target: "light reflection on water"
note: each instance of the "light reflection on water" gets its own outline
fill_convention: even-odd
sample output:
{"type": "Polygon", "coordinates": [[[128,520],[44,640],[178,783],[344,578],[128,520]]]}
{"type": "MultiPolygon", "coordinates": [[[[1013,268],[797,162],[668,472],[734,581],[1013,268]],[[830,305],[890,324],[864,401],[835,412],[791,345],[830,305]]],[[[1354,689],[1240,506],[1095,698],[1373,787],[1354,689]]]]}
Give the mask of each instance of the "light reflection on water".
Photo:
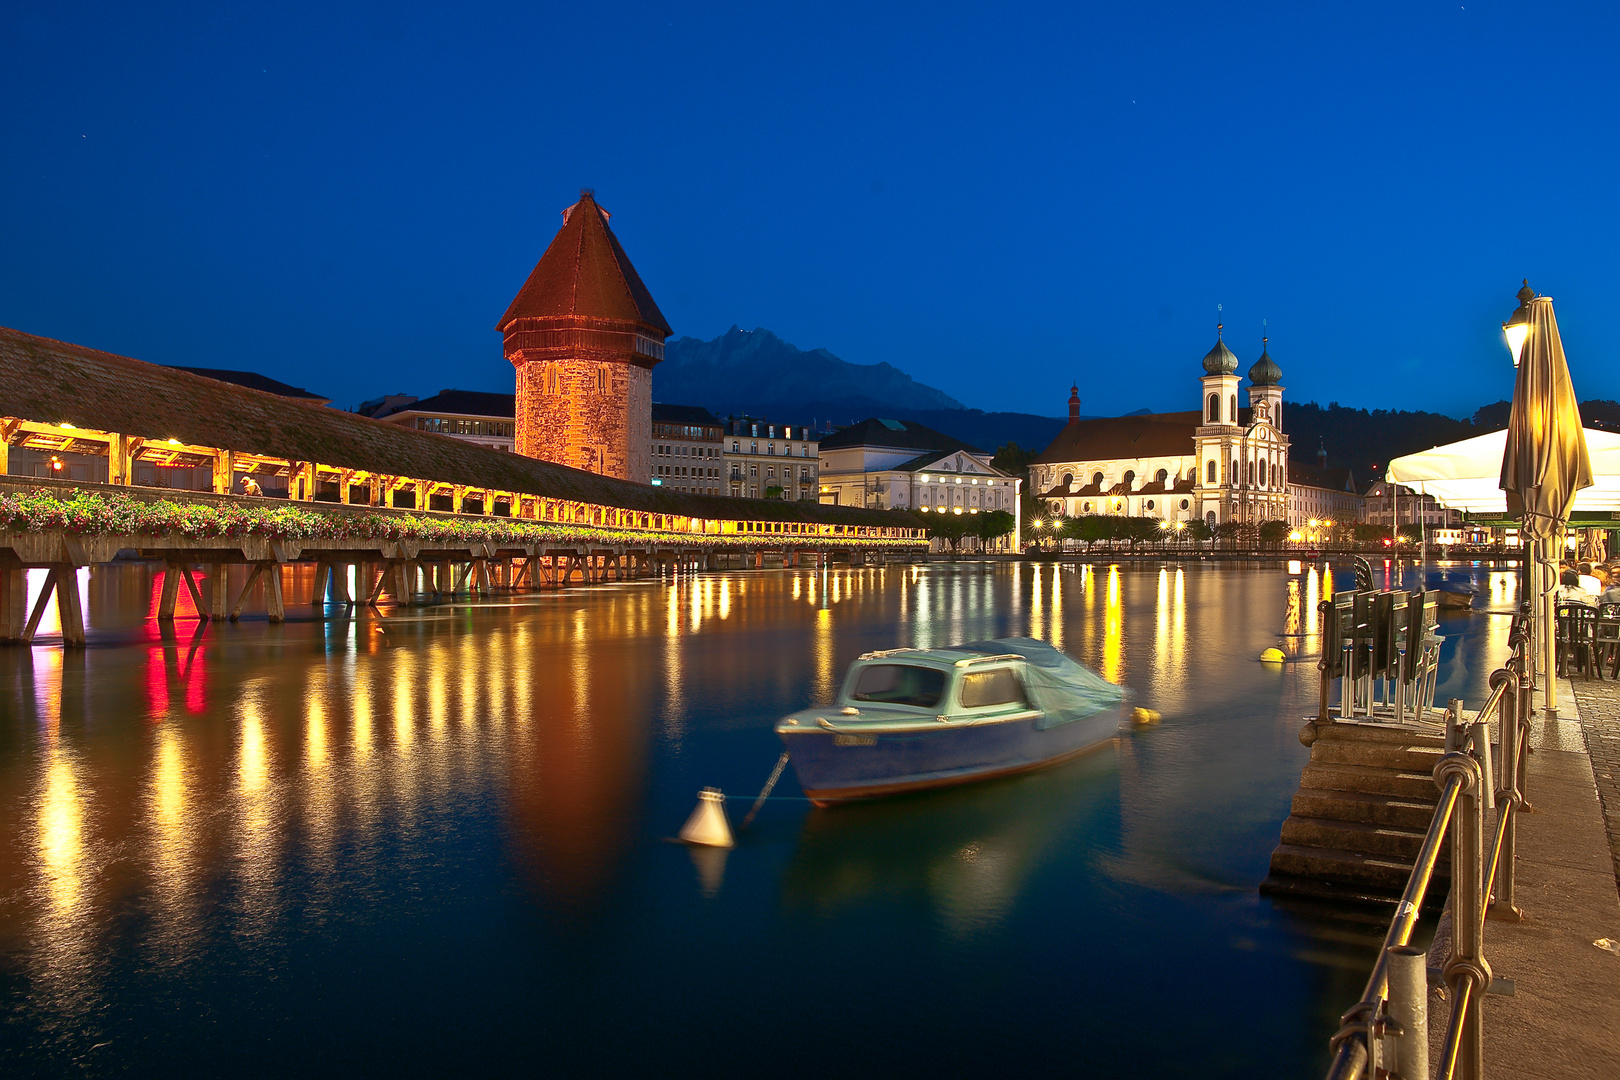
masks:
{"type": "MultiPolygon", "coordinates": [[[[1305,757],[1295,733],[1315,699],[1316,601],[1333,593],[1332,574],[1224,567],[1061,562],[787,571],[686,577],[461,606],[265,626],[143,623],[162,576],[141,565],[97,569],[85,585],[93,649],[66,657],[56,647],[0,651],[0,830],[0,991],[15,1022],[0,1035],[0,1065],[22,1059],[51,1071],[213,1073],[217,1054],[272,1042],[308,1059],[340,1060],[365,1045],[367,1069],[553,1064],[595,1074],[693,1062],[745,1072],[764,1059],[782,1076],[824,1074],[796,1052],[798,1035],[760,1015],[761,996],[809,995],[846,1052],[891,1075],[937,1074],[1016,1061],[1032,1069],[1067,1067],[1079,1037],[1105,1074],[1112,1046],[1133,1045],[1131,1072],[1165,1076],[1205,1062],[1205,1047],[1148,1019],[1157,980],[1201,966],[1234,980],[1265,1032],[1215,1073],[1314,1069],[1334,1016],[1354,995],[1363,951],[1309,942],[1316,931],[1254,895],[1305,757]],[[1059,643],[1166,714],[1163,726],[1072,764],[1011,781],[825,812],[772,802],[733,853],[682,851],[667,842],[705,784],[751,795],[780,751],[769,728],[782,713],[830,696],[859,652],[1018,634],[1059,643]],[[874,984],[912,1037],[901,1052],[865,1020],[874,984]],[[974,1045],[927,1003],[945,997],[1001,1034],[974,1045]],[[694,986],[728,1024],[726,1037],[682,1021],[694,986]],[[1279,642],[1296,664],[1261,666],[1257,652],[1279,642]],[[1297,957],[1339,948],[1344,970],[1297,957]],[[457,1031],[454,1060],[429,1032],[457,1031]]],[[[1447,616],[1442,695],[1482,696],[1489,662],[1505,654],[1507,618],[1447,616]]],[[[1512,573],[1476,571],[1491,608],[1512,606],[1512,573]]],[[[288,609],[308,613],[309,581],[292,578],[288,609]]],[[[1189,1034],[1215,1019],[1183,1017],[1189,1034]]],[[[777,794],[798,794],[790,770],[777,794]]]]}

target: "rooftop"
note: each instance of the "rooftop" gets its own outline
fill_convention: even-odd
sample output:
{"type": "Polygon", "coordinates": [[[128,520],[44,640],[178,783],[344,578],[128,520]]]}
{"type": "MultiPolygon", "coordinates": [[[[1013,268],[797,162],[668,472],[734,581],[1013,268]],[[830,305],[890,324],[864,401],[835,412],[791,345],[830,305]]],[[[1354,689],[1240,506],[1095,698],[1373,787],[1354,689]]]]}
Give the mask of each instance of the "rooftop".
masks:
{"type": "Polygon", "coordinates": [[[329,403],[330,399],[303,389],[294,387],[257,373],[233,370],[182,366],[178,365],[163,365],[174,370],[185,371],[196,375],[285,397],[308,400],[321,405],[329,403]]]}
{"type": "Polygon", "coordinates": [[[582,191],[579,202],[563,211],[564,223],[495,328],[503,332],[514,320],[528,318],[570,318],[605,319],[639,323],[667,337],[672,331],[608,224],[609,214],[596,204],[592,193],[582,191]]]}

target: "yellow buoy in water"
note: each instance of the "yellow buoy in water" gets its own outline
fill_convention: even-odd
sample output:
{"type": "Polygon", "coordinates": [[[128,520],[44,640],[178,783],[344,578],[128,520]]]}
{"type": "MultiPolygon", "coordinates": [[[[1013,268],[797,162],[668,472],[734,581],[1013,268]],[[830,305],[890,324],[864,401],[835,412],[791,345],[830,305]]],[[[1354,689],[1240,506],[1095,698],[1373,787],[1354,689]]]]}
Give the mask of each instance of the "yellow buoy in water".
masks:
{"type": "Polygon", "coordinates": [[[1259,659],[1263,662],[1273,662],[1280,663],[1286,660],[1285,654],[1279,648],[1273,647],[1264,650],[1260,655],[1259,659]]]}
{"type": "Polygon", "coordinates": [[[1132,722],[1139,726],[1146,726],[1158,723],[1162,715],[1157,711],[1137,706],[1132,713],[1132,722]]]}
{"type": "Polygon", "coordinates": [[[700,802],[678,834],[680,840],[686,843],[724,848],[735,847],[735,841],[725,814],[723,803],[724,797],[720,789],[710,787],[700,790],[700,802]]]}

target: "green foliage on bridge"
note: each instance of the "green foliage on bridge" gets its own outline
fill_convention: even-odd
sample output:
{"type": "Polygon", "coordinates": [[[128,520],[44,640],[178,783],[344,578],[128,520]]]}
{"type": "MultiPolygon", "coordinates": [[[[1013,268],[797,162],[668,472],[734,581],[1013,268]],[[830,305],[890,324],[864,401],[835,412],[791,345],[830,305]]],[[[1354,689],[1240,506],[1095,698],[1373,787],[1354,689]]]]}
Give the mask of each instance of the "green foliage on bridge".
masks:
{"type": "Polygon", "coordinates": [[[33,532],[60,530],[76,535],[180,535],[190,539],[232,537],[290,540],[415,540],[433,543],[670,545],[716,548],[751,548],[787,544],[803,547],[924,547],[926,539],[847,536],[802,536],[787,534],[708,534],[615,528],[569,523],[535,522],[510,518],[412,514],[393,510],[327,513],[298,506],[180,503],[167,500],[142,501],[123,494],[79,493],[66,500],[48,492],[0,495],[0,531],[33,532]]]}

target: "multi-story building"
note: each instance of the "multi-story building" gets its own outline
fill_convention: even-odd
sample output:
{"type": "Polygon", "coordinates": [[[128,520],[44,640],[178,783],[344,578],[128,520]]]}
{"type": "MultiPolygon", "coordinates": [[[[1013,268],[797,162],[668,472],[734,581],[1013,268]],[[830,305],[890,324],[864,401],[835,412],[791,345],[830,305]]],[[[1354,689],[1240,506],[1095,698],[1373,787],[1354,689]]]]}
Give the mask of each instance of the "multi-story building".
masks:
{"type": "Polygon", "coordinates": [[[1202,409],[1196,411],[1081,420],[1078,387],[1071,387],[1068,424],[1031,465],[1031,486],[1051,513],[1072,516],[1103,514],[1155,517],[1168,521],[1202,518],[1209,524],[1290,520],[1288,462],[1289,437],[1281,431],[1282,375],[1266,347],[1249,372],[1248,407],[1239,408],[1238,360],[1221,339],[1219,326],[1217,343],[1202,359],[1202,409]]]}
{"type": "Polygon", "coordinates": [[[713,495],[723,494],[725,464],[722,452],[722,422],[706,409],[697,406],[667,405],[654,402],[651,407],[650,475],[644,479],[655,485],[682,491],[713,495]]]}
{"type": "Polygon", "coordinates": [[[1335,525],[1353,524],[1362,521],[1364,499],[1358,490],[1352,471],[1347,468],[1330,468],[1325,465],[1326,455],[1325,450],[1319,454],[1319,464],[1311,465],[1296,461],[1289,463],[1288,476],[1290,526],[1307,530],[1309,539],[1317,539],[1327,533],[1310,531],[1323,527],[1326,522],[1335,525]]]}
{"type": "Polygon", "coordinates": [[[364,402],[355,411],[374,418],[416,429],[446,435],[495,450],[512,452],[515,445],[515,398],[513,394],[447,389],[432,397],[422,400],[403,394],[364,402]]]}
{"type": "Polygon", "coordinates": [[[1363,497],[1364,504],[1363,519],[1365,523],[1390,528],[1397,528],[1420,523],[1428,529],[1460,525],[1462,520],[1461,512],[1443,507],[1430,495],[1419,495],[1412,489],[1403,485],[1379,481],[1369,487],[1363,497]]]}
{"type": "Polygon", "coordinates": [[[916,422],[871,418],[824,437],[820,444],[820,502],[880,509],[903,509],[929,513],[975,514],[999,509],[1013,515],[1015,524],[1010,541],[1016,547],[1021,517],[1019,490],[1023,481],[992,466],[992,455],[916,422]]]}
{"type": "Polygon", "coordinates": [[[778,498],[790,501],[816,500],[820,475],[817,437],[811,429],[803,426],[779,425],[749,417],[729,418],[723,426],[724,493],[734,497],[778,498]]]}

